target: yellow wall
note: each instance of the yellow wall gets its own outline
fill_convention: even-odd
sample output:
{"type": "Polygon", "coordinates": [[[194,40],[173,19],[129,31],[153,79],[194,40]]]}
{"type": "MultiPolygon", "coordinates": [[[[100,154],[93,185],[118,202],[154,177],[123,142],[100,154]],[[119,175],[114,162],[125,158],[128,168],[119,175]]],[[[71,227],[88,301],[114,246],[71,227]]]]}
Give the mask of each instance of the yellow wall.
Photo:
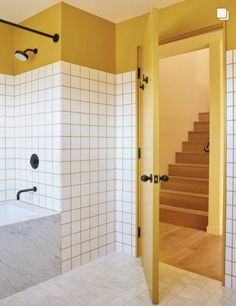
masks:
{"type": "Polygon", "coordinates": [[[149,14],[134,18],[130,20],[122,22],[116,25],[116,73],[120,73],[128,71],[136,70],[137,64],[137,47],[141,45],[145,31],[148,19],[148,15],[149,14]]]}
{"type": "Polygon", "coordinates": [[[14,30],[10,27],[6,25],[2,24],[0,26],[0,73],[9,74],[13,74],[13,63],[12,58],[14,54],[14,30]]]}
{"type": "MultiPolygon", "coordinates": [[[[227,23],[227,50],[236,48],[236,1],[232,0],[187,0],[159,10],[159,23],[158,27],[159,37],[161,39],[178,35],[191,31],[220,23],[216,16],[216,8],[221,7],[227,7],[230,11],[230,19],[227,23]]],[[[142,42],[145,25],[147,21],[147,14],[139,17],[117,24],[116,37],[116,68],[118,73],[134,70],[136,70],[137,64],[137,48],[142,42]]]]}
{"type": "Polygon", "coordinates": [[[69,62],[113,73],[115,73],[115,56],[116,52],[115,45],[115,24],[66,4],[62,2],[62,59],[69,62]]]}
{"type": "Polygon", "coordinates": [[[168,7],[160,10],[159,17],[159,35],[160,39],[164,38],[178,35],[201,28],[207,27],[213,25],[221,23],[216,16],[216,9],[220,7],[226,7],[230,12],[230,19],[227,23],[227,49],[232,49],[236,48],[236,1],[232,0],[187,0],[168,7]]]}
{"type": "MultiPolygon", "coordinates": [[[[20,30],[13,29],[8,26],[4,26],[4,33],[2,36],[2,25],[0,28],[0,36],[1,48],[0,55],[4,56],[4,61],[0,65],[0,72],[15,73],[15,74],[57,61],[60,59],[74,63],[83,65],[111,72],[115,72],[119,73],[127,71],[135,70],[137,65],[137,46],[141,45],[147,21],[147,15],[143,15],[120,23],[116,25],[110,22],[64,3],[58,3],[52,7],[28,19],[22,24],[44,31],[51,33],[59,32],[62,36],[60,42],[56,44],[46,38],[20,30]],[[15,33],[15,39],[14,48],[19,49],[39,47],[39,54],[26,63],[21,63],[13,59],[11,63],[11,55],[13,51],[12,42],[9,38],[13,30],[15,33]]],[[[187,0],[172,6],[159,10],[159,33],[160,39],[171,36],[177,35],[200,28],[219,23],[216,17],[216,8],[223,5],[230,10],[230,19],[227,23],[227,49],[236,48],[236,2],[232,0],[187,0]]]]}
{"type": "Polygon", "coordinates": [[[182,141],[187,141],[188,137],[188,131],[193,131],[193,122],[198,120],[198,112],[209,112],[209,49],[204,49],[162,59],[159,61],[159,69],[160,111],[160,174],[168,174],[168,165],[175,163],[175,152],[182,152],[182,141]]]}
{"type": "MultiPolygon", "coordinates": [[[[14,73],[17,74],[55,62],[61,59],[61,46],[62,42],[61,37],[58,43],[54,43],[51,39],[41,36],[37,35],[33,33],[18,29],[15,29],[15,41],[14,46],[15,50],[24,50],[28,48],[38,48],[39,54],[31,56],[27,62],[21,62],[13,58],[14,64],[14,73]]],[[[59,3],[30,18],[22,23],[24,25],[47,33],[52,34],[59,33],[57,34],[61,35],[61,29],[62,25],[61,20],[61,15],[62,5],[63,4],[59,3]]]]}
{"type": "Polygon", "coordinates": [[[33,28],[51,34],[59,33],[60,39],[58,43],[54,43],[51,39],[5,25],[0,25],[0,39],[1,45],[0,56],[5,59],[0,62],[0,73],[18,74],[27,71],[61,60],[113,73],[115,73],[115,62],[116,50],[115,46],[116,28],[115,24],[71,6],[61,2],[53,6],[24,21],[22,24],[28,27],[33,28]],[[29,61],[22,63],[14,58],[14,54],[15,50],[24,50],[28,48],[37,48],[40,52],[36,55],[30,54],[29,61]]]}

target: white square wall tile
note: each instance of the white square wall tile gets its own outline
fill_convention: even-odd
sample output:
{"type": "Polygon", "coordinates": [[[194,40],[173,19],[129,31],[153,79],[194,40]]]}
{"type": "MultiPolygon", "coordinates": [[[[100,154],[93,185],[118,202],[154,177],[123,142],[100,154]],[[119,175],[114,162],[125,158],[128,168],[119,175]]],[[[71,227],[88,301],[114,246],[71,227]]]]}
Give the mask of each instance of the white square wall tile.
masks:
{"type": "Polygon", "coordinates": [[[226,56],[226,60],[227,64],[232,64],[233,60],[233,52],[234,51],[230,50],[228,52],[227,50],[226,56]]]}
{"type": "Polygon", "coordinates": [[[229,64],[231,65],[227,65],[226,77],[228,78],[232,78],[233,76],[233,65],[229,64]]]}
{"type": "MultiPolygon", "coordinates": [[[[14,97],[15,107],[9,98],[4,100],[4,110],[6,102],[16,110],[10,114],[15,117],[15,128],[7,130],[7,135],[14,130],[15,136],[7,140],[9,154],[4,153],[10,157],[14,147],[22,147],[14,152],[12,159],[23,157],[37,151],[42,161],[40,165],[40,172],[30,172],[27,167],[28,163],[26,159],[16,164],[16,169],[27,169],[16,180],[20,189],[29,181],[33,183],[38,182],[40,194],[28,200],[37,205],[44,206],[62,211],[61,215],[63,244],[63,271],[70,270],[72,266],[90,261],[93,258],[106,254],[107,250],[114,250],[114,239],[116,210],[120,207],[119,225],[125,221],[127,226],[121,229],[121,235],[129,235],[124,237],[126,245],[116,245],[127,253],[132,254],[134,235],[130,230],[135,217],[123,215],[123,200],[127,196],[131,208],[132,195],[134,187],[130,181],[124,182],[116,166],[124,167],[122,158],[129,159],[124,162],[127,172],[127,177],[131,177],[130,173],[133,168],[134,156],[130,154],[132,143],[131,139],[123,143],[122,138],[116,142],[116,126],[127,131],[127,135],[133,135],[132,126],[134,113],[130,105],[135,102],[131,93],[133,87],[132,83],[135,73],[116,75],[64,62],[58,62],[15,77],[14,81],[6,80],[6,76],[0,76],[0,85],[4,85],[1,90],[14,97]],[[120,189],[125,184],[125,194],[116,192],[116,177],[121,177],[120,189]],[[121,163],[115,163],[117,148],[121,153],[121,163]],[[116,82],[120,91],[121,96],[116,96],[116,82]],[[93,248],[85,239],[94,239],[93,248]],[[127,147],[127,154],[123,155],[122,146],[127,147]],[[83,231],[83,241],[84,245],[80,245],[81,233],[83,231]],[[129,114],[129,118],[123,116],[126,110],[129,114]],[[123,99],[123,92],[129,92],[123,99]],[[82,256],[79,251],[82,250],[82,256]]],[[[12,118],[8,119],[3,124],[12,124],[12,118]]],[[[131,216],[135,211],[125,209],[131,216]]],[[[9,181],[7,186],[14,186],[9,181]]],[[[5,190],[5,185],[0,189],[5,190]]]]}
{"type": "Polygon", "coordinates": [[[68,76],[71,72],[71,67],[70,63],[69,63],[62,61],[60,63],[60,72],[63,73],[68,74],[68,76]]]}
{"type": "Polygon", "coordinates": [[[226,86],[227,92],[233,92],[234,84],[233,86],[234,80],[232,78],[228,78],[230,79],[227,79],[226,86]]]}
{"type": "Polygon", "coordinates": [[[79,77],[81,72],[81,67],[79,65],[71,64],[71,75],[74,76],[79,77]]]}

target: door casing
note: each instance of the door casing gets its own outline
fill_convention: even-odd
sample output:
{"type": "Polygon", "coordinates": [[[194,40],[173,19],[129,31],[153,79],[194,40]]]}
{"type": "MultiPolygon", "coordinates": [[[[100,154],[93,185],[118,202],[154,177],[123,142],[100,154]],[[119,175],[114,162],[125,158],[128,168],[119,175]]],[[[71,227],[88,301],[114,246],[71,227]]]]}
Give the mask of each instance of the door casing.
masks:
{"type": "MultiPolygon", "coordinates": [[[[209,101],[210,111],[210,124],[211,146],[214,150],[210,150],[210,165],[209,188],[209,211],[210,209],[208,232],[217,235],[223,234],[223,245],[222,250],[223,254],[222,273],[222,283],[224,286],[224,279],[225,269],[224,265],[225,259],[225,226],[226,204],[225,206],[226,190],[225,186],[226,178],[226,169],[225,165],[226,161],[226,131],[225,108],[225,82],[226,78],[225,71],[225,65],[226,61],[225,56],[226,52],[226,48],[224,43],[225,39],[225,28],[199,35],[195,35],[186,39],[177,40],[171,43],[161,45],[158,49],[158,59],[195,51],[200,49],[209,48],[210,60],[210,97],[209,101]],[[217,205],[217,211],[214,211],[215,205],[217,205]],[[216,227],[215,224],[220,224],[220,227],[216,227]]],[[[139,161],[137,158],[137,180],[136,184],[137,188],[137,225],[140,226],[141,215],[140,214],[140,172],[139,161]]],[[[140,97],[137,89],[137,148],[140,147],[139,137],[140,133],[140,128],[139,124],[141,115],[139,105],[140,97]]],[[[137,237],[136,255],[140,257],[140,241],[137,237]]],[[[140,54],[140,46],[138,49],[138,59],[140,54]]]]}

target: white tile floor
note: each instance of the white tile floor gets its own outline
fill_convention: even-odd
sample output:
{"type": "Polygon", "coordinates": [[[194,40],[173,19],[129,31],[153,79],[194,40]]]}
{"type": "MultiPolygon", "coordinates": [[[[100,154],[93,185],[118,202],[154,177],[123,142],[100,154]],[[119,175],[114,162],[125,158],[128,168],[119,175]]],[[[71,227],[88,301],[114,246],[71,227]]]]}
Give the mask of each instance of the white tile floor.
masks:
{"type": "MultiPolygon", "coordinates": [[[[114,305],[141,306],[152,305],[150,301],[141,265],[138,259],[115,253],[78,268],[68,273],[31,288],[0,301],[0,306],[78,306],[82,305],[105,306],[114,305]]],[[[202,276],[181,270],[164,264],[160,264],[160,292],[161,300],[160,305],[167,306],[185,305],[190,306],[197,306],[201,305],[210,306],[236,306],[236,291],[230,289],[222,288],[220,283],[202,276]]]]}

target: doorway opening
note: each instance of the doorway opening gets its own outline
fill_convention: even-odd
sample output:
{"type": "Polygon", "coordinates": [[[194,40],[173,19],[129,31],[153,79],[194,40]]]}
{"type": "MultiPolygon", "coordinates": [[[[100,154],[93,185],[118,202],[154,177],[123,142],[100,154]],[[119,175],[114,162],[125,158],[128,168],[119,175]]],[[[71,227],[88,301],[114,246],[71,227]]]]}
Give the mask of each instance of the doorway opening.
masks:
{"type": "MultiPolygon", "coordinates": [[[[174,190],[174,193],[183,191],[192,196],[206,198],[208,192],[208,205],[203,201],[201,209],[194,209],[202,212],[197,216],[204,217],[200,228],[191,228],[188,223],[183,226],[190,231],[195,229],[198,233],[194,237],[201,234],[221,236],[221,250],[216,253],[222,260],[219,278],[224,286],[225,220],[225,137],[225,56],[224,35],[225,29],[214,30],[204,29],[189,33],[184,36],[170,38],[168,42],[158,41],[157,28],[157,13],[155,9],[149,17],[143,43],[138,57],[137,108],[137,143],[138,147],[137,168],[137,256],[140,256],[151,297],[153,303],[158,303],[160,294],[166,290],[162,286],[165,278],[171,277],[170,273],[162,274],[162,268],[164,264],[159,265],[161,252],[160,231],[160,189],[167,189],[168,194],[172,188],[167,188],[165,184],[180,186],[183,182],[192,190],[174,190]],[[191,127],[185,131],[180,140],[180,149],[173,152],[179,153],[174,161],[167,162],[169,171],[169,164],[184,164],[182,158],[186,157],[184,153],[195,153],[187,158],[194,158],[196,163],[191,162],[196,175],[201,177],[188,177],[189,173],[185,168],[180,170],[185,172],[185,177],[161,172],[159,167],[162,162],[160,158],[160,121],[162,117],[160,105],[160,77],[159,64],[162,59],[169,58],[180,55],[188,54],[201,50],[209,53],[208,62],[209,75],[208,80],[208,98],[209,110],[197,109],[197,113],[190,121],[191,127]],[[204,155],[190,151],[194,146],[200,150],[200,144],[192,144],[195,137],[204,136],[209,136],[208,142],[204,140],[204,155]],[[196,157],[200,154],[201,163],[197,162],[196,157]],[[181,151],[183,141],[185,150],[181,151]],[[190,135],[191,137],[184,139],[185,135],[190,135]],[[203,179],[201,175],[207,176],[203,179]],[[174,183],[172,177],[175,176],[174,183]]],[[[202,250],[195,254],[189,262],[189,270],[200,263],[205,264],[206,255],[214,257],[211,242],[208,249],[203,239],[190,246],[186,244],[194,239],[189,235],[188,241],[183,240],[184,250],[178,254],[179,259],[185,251],[195,251],[201,243],[202,250]]],[[[167,244],[167,248],[186,236],[186,232],[179,237],[175,237],[167,244]]],[[[194,270],[195,273],[205,274],[209,267],[200,265],[201,270],[194,270]]],[[[176,194],[172,203],[164,203],[164,209],[172,205],[176,209],[174,202],[177,198],[176,194]]],[[[170,270],[175,271],[174,263],[168,262],[170,270]]],[[[175,244],[175,250],[181,248],[181,244],[175,244]]],[[[184,91],[189,90],[189,86],[185,84],[184,91]]],[[[175,140],[175,136],[171,135],[169,140],[175,140]]],[[[180,73],[183,69],[183,65],[178,69],[180,73]]],[[[175,114],[179,111],[177,103],[175,114]]],[[[214,264],[209,264],[214,271],[214,264]]],[[[182,272],[187,267],[181,266],[182,272]]],[[[177,80],[181,80],[184,78],[179,76],[177,80]]],[[[193,97],[193,91],[190,87],[190,91],[193,97]]],[[[217,277],[208,274],[207,277],[217,277]]],[[[191,74],[188,78],[194,78],[191,74]]],[[[187,207],[179,207],[183,210],[187,207]]],[[[180,226],[178,223],[172,226],[180,226]]],[[[189,64],[184,64],[187,68],[189,64]]],[[[171,106],[171,111],[175,108],[171,106]]],[[[169,125],[173,125],[172,120],[169,125]]]]}
{"type": "MultiPolygon", "coordinates": [[[[214,93],[216,87],[223,81],[214,79],[213,68],[213,62],[217,62],[218,67],[223,66],[223,57],[213,58],[212,53],[214,46],[210,43],[201,48],[188,47],[187,40],[181,42],[186,45],[181,51],[166,52],[169,46],[164,47],[159,63],[160,133],[159,137],[160,153],[160,173],[169,175],[169,182],[161,182],[160,190],[159,225],[159,260],[163,263],[218,280],[223,281],[223,214],[224,208],[223,181],[219,177],[223,178],[224,158],[223,109],[221,90],[214,93]],[[215,154],[218,158],[218,166],[216,166],[215,154]],[[218,132],[219,142],[215,141],[218,132]]],[[[173,44],[182,44],[179,42],[174,42],[173,44]]]]}

